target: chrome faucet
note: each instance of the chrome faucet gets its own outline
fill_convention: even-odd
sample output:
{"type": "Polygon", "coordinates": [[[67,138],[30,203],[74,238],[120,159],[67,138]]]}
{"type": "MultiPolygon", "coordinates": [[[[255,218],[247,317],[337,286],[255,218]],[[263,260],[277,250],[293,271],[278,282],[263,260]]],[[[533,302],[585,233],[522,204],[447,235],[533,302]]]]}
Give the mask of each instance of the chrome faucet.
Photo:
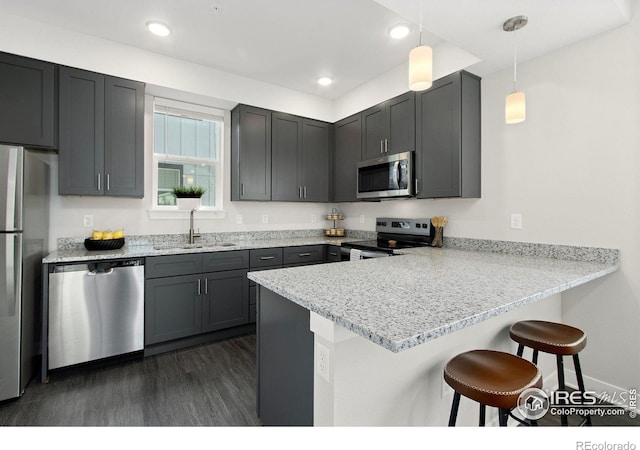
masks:
{"type": "Polygon", "coordinates": [[[189,240],[189,244],[194,244],[195,242],[195,238],[199,238],[200,234],[195,232],[194,227],[194,215],[195,209],[190,210],[190,219],[189,240]]]}

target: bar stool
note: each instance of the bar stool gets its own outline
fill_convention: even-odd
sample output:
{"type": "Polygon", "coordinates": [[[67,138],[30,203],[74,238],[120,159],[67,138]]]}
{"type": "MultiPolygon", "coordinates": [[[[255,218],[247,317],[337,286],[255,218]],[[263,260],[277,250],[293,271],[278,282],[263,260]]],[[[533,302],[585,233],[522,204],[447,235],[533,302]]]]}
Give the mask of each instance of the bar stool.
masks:
{"type": "MultiPolygon", "coordinates": [[[[522,357],[525,346],[533,349],[532,362],[537,365],[538,351],[556,355],[559,390],[566,391],[563,356],[572,354],[578,385],[580,392],[585,393],[585,388],[578,354],[586,345],[586,335],[582,330],[568,325],[552,322],[533,320],[515,322],[510,329],[510,336],[518,345],[517,355],[522,357]]],[[[568,426],[567,415],[561,415],[561,426],[568,426]]],[[[591,425],[591,416],[586,416],[582,424],[591,425]]]]}
{"type": "Polygon", "coordinates": [[[519,395],[526,389],[535,387],[542,388],[542,375],[536,366],[530,362],[514,355],[502,352],[489,350],[474,350],[457,355],[448,362],[444,369],[444,380],[455,390],[449,421],[449,426],[455,426],[461,394],[479,403],[480,407],[479,426],[485,426],[486,405],[499,408],[499,426],[506,426],[510,411],[517,406],[519,395]]]}

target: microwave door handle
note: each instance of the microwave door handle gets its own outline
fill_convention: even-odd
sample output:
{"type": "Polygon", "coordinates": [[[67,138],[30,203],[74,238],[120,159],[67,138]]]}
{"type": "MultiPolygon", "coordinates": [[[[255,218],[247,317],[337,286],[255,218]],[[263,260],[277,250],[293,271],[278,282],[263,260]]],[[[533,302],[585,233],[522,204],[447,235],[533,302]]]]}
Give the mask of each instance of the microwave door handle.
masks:
{"type": "Polygon", "coordinates": [[[394,183],[394,189],[397,190],[400,188],[400,181],[401,173],[399,169],[400,161],[395,161],[393,167],[393,176],[392,176],[394,183]]]}

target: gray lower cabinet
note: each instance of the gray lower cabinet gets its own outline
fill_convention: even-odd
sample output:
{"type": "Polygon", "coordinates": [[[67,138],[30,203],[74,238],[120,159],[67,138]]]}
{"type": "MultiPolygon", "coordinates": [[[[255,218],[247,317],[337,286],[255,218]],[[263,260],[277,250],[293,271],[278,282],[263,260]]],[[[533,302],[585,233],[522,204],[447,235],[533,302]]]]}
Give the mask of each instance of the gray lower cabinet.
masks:
{"type": "Polygon", "coordinates": [[[232,137],[231,141],[232,149],[231,193],[231,201],[242,200],[271,200],[271,119],[271,111],[246,105],[238,105],[231,112],[232,130],[232,137]]]}
{"type": "Polygon", "coordinates": [[[247,275],[249,264],[249,250],[161,256],[147,258],[145,266],[145,346],[161,343],[243,325],[249,323],[249,289],[247,275]]]}
{"type": "Polygon", "coordinates": [[[361,159],[362,125],[361,113],[358,113],[341,120],[335,124],[334,130],[334,142],[332,164],[332,202],[357,202],[357,164],[361,159]]]}
{"type": "Polygon", "coordinates": [[[480,78],[465,71],[461,71],[435,81],[430,89],[416,94],[416,178],[418,186],[417,198],[467,197],[478,199],[481,195],[481,131],[480,78]]]}
{"type": "Polygon", "coordinates": [[[247,269],[226,271],[204,274],[203,279],[205,284],[204,289],[202,316],[202,331],[206,332],[224,329],[248,323],[249,319],[249,298],[247,278],[247,269]]]}
{"type": "Polygon", "coordinates": [[[329,201],[329,182],[330,124],[283,113],[272,112],[272,195],[271,199],[275,201],[310,201],[325,202],[329,201]]]}
{"type": "Polygon", "coordinates": [[[340,246],[332,245],[326,245],[325,248],[325,254],[324,261],[325,263],[336,262],[340,262],[341,260],[341,251],[340,246]]]}
{"type": "Polygon", "coordinates": [[[143,198],[144,192],[144,84],[69,67],[60,67],[59,82],[59,195],[125,196],[143,198]]]}
{"type": "Polygon", "coordinates": [[[0,111],[0,142],[19,145],[48,148],[57,148],[56,109],[56,68],[54,64],[6,53],[0,53],[0,111]]]}
{"type": "Polygon", "coordinates": [[[392,154],[415,150],[415,92],[407,92],[368,109],[362,112],[362,150],[361,159],[365,160],[379,157],[385,154],[392,154]]]}
{"type": "Polygon", "coordinates": [[[145,285],[145,345],[155,344],[198,334],[202,332],[202,296],[198,294],[198,287],[200,283],[200,274],[146,280],[145,285]]]}

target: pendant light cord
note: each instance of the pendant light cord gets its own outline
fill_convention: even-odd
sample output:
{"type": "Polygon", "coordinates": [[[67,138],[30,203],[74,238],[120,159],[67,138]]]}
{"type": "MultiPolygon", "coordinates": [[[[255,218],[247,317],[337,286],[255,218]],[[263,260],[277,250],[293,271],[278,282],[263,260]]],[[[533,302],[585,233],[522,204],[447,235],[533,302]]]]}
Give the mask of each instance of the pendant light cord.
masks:
{"type": "Polygon", "coordinates": [[[422,37],[423,21],[422,0],[420,0],[419,3],[420,24],[419,27],[419,46],[423,45],[422,44],[422,37]]]}
{"type": "Polygon", "coordinates": [[[516,68],[517,54],[517,42],[516,38],[517,32],[516,30],[513,31],[514,37],[514,92],[517,92],[517,72],[516,68]]]}

